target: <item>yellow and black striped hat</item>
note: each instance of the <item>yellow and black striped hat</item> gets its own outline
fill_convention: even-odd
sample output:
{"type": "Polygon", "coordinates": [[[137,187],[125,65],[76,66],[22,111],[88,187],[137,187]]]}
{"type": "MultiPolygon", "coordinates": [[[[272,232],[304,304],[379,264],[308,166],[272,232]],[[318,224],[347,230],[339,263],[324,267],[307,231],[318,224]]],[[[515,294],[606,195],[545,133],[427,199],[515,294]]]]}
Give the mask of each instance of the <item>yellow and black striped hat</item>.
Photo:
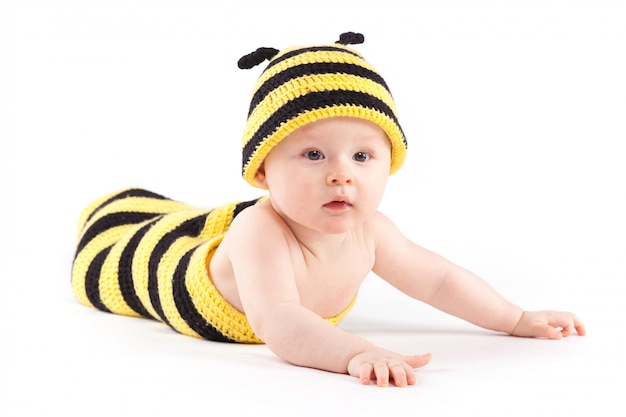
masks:
{"type": "Polygon", "coordinates": [[[407,148],[406,139],[397,119],[396,108],[388,86],[378,72],[356,51],[345,45],[363,43],[363,35],[347,31],[335,44],[312,46],[293,46],[280,51],[273,48],[261,48],[241,58],[238,63],[240,69],[249,69],[269,59],[269,63],[255,84],[243,138],[243,178],[252,185],[256,186],[254,179],[257,171],[272,148],[297,128],[323,118],[339,116],[350,116],[369,120],[379,125],[386,133],[392,144],[390,174],[396,172],[404,162],[407,148]]]}

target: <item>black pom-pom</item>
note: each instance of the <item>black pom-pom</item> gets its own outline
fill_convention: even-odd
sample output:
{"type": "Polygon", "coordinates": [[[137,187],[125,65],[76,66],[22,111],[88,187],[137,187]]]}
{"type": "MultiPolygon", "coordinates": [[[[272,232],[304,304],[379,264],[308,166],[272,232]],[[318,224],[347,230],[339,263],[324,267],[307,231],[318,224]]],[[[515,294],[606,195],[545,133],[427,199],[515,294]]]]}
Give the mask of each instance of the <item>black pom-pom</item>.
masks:
{"type": "Polygon", "coordinates": [[[241,69],[249,69],[258,65],[264,61],[269,60],[275,56],[279,51],[275,48],[261,47],[255,51],[240,58],[238,62],[238,67],[241,69]]]}
{"type": "Polygon", "coordinates": [[[339,39],[336,43],[345,45],[354,44],[362,44],[364,41],[364,36],[360,33],[351,32],[347,32],[342,34],[341,34],[339,39]]]}

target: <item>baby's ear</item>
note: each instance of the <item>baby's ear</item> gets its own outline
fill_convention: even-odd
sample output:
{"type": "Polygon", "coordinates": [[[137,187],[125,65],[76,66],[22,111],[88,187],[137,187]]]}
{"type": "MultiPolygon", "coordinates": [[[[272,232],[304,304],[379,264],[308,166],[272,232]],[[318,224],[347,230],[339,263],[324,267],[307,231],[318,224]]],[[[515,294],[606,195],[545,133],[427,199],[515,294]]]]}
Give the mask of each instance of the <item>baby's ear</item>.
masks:
{"type": "Polygon", "coordinates": [[[256,172],[254,180],[255,184],[258,188],[261,188],[267,190],[268,188],[265,172],[264,162],[256,172]]]}

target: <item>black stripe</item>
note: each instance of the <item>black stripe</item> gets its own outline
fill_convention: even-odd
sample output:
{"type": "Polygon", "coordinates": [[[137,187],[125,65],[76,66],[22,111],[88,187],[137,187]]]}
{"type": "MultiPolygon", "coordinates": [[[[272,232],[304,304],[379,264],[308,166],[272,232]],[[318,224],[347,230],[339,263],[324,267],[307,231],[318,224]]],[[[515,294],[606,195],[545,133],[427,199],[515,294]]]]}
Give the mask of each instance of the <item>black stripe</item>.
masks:
{"type": "Polygon", "coordinates": [[[124,248],[121,253],[118,265],[118,280],[121,293],[127,305],[137,313],[145,317],[152,317],[149,312],[141,302],[135,291],[132,270],[133,259],[137,248],[142,238],[147,232],[161,217],[161,216],[137,230],[124,248]]]}
{"type": "Polygon", "coordinates": [[[316,63],[304,64],[289,68],[269,78],[255,93],[251,101],[248,117],[251,115],[255,107],[272,91],[281,85],[293,79],[304,76],[322,74],[345,74],[357,76],[369,79],[381,85],[388,91],[390,90],[384,80],[378,73],[358,65],[343,63],[323,62],[325,63],[316,63]]]}
{"type": "Polygon", "coordinates": [[[160,215],[162,213],[125,212],[115,212],[107,215],[99,219],[84,232],[77,246],[76,257],[80,252],[90,241],[103,232],[114,227],[132,224],[137,224],[160,215]]]}
{"type": "Polygon", "coordinates": [[[402,133],[402,130],[392,109],[385,103],[381,100],[369,94],[360,92],[345,90],[331,90],[333,91],[313,92],[294,99],[286,103],[278,109],[263,123],[244,147],[243,152],[243,167],[245,168],[254,151],[266,137],[275,132],[280,125],[307,111],[327,107],[332,107],[340,105],[352,105],[366,107],[380,112],[386,115],[394,121],[402,133]]]}
{"type": "Polygon", "coordinates": [[[285,54],[270,62],[264,71],[264,72],[273,66],[277,64],[294,56],[301,54],[310,52],[327,51],[331,51],[335,52],[346,53],[363,59],[358,53],[345,49],[337,47],[331,46],[312,46],[314,47],[309,47],[297,49],[286,53],[285,54]]]}
{"type": "Polygon", "coordinates": [[[100,296],[99,285],[102,267],[105,260],[113,246],[109,246],[98,253],[90,263],[85,275],[85,284],[86,296],[93,305],[96,308],[103,311],[110,312],[110,311],[102,301],[100,296]]]}
{"type": "Polygon", "coordinates": [[[185,279],[191,256],[193,255],[195,248],[185,254],[179,262],[175,271],[172,283],[173,291],[173,296],[176,307],[182,317],[189,327],[202,337],[209,340],[219,342],[235,342],[221,333],[217,329],[204,319],[195,307],[191,297],[187,289],[185,279]]]}
{"type": "Polygon", "coordinates": [[[163,311],[159,295],[157,270],[161,259],[165,253],[174,242],[180,238],[185,236],[196,237],[200,234],[204,226],[206,218],[210,212],[208,212],[188,220],[184,222],[166,234],[159,240],[154,248],[151,252],[148,264],[148,291],[152,306],[164,323],[169,323],[163,311]]]}
{"type": "Polygon", "coordinates": [[[87,222],[101,209],[114,201],[130,197],[144,197],[165,200],[169,200],[169,199],[159,194],[147,190],[136,188],[125,190],[115,195],[108,199],[91,212],[86,221],[87,222]]]}

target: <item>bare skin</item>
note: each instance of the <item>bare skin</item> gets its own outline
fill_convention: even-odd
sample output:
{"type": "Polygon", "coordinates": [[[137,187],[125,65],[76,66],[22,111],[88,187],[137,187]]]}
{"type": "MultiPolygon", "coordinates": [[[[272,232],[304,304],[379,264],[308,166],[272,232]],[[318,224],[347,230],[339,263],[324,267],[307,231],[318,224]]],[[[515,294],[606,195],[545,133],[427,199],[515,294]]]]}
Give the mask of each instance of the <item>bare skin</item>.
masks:
{"type": "Polygon", "coordinates": [[[406,355],[384,349],[359,336],[348,333],[323,319],[340,313],[348,306],[365,278],[372,271],[409,296],[484,328],[517,336],[557,339],[576,333],[585,335],[584,324],[573,313],[552,311],[528,312],[506,300],[478,276],[407,239],[389,219],[377,210],[385,188],[390,166],[390,143],[381,128],[371,122],[350,118],[332,118],[315,122],[297,130],[272,149],[256,177],[258,185],[269,190],[270,198],[245,210],[234,220],[228,233],[212,258],[210,272],[217,289],[235,307],[246,314],[254,331],[277,356],[292,364],[358,377],[363,384],[407,386],[417,383],[414,369],[427,365],[431,353],[406,355]]]}

